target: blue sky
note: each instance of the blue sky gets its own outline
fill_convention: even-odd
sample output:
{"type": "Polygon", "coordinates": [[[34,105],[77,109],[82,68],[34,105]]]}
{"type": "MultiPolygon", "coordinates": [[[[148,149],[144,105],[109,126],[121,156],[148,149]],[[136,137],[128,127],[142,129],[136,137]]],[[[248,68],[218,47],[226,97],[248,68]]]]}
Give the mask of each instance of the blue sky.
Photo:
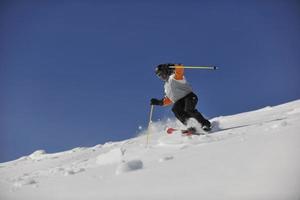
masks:
{"type": "MultiPolygon", "coordinates": [[[[0,162],[11,160],[30,153],[37,149],[44,149],[49,152],[61,151],[80,146],[90,146],[109,141],[121,140],[135,136],[138,132],[138,126],[147,127],[149,111],[149,100],[153,97],[163,97],[163,84],[154,74],[154,69],[157,64],[168,62],[178,62],[188,65],[207,65],[214,64],[220,66],[220,70],[216,71],[186,70],[186,76],[199,98],[198,109],[209,118],[253,110],[266,106],[283,103],[300,98],[300,1],[285,0],[218,1],[131,1],[13,1],[1,1],[0,8],[0,162]]],[[[169,108],[154,108],[154,120],[173,116],[169,108]]]]}

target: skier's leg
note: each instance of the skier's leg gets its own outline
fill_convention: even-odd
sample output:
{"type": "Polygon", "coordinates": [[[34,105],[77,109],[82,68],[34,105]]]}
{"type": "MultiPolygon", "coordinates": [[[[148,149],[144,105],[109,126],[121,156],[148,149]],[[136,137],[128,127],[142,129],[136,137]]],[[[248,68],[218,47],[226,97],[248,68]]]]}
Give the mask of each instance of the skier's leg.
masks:
{"type": "Polygon", "coordinates": [[[185,100],[183,99],[181,99],[175,103],[172,109],[172,111],[175,115],[177,119],[183,123],[185,125],[186,125],[187,119],[190,118],[190,117],[186,111],[185,113],[185,100]]]}
{"type": "Polygon", "coordinates": [[[195,108],[197,104],[198,100],[198,98],[194,93],[190,93],[185,99],[185,112],[188,113],[189,116],[194,118],[203,126],[211,127],[211,123],[208,120],[204,118],[200,112],[195,108]]]}

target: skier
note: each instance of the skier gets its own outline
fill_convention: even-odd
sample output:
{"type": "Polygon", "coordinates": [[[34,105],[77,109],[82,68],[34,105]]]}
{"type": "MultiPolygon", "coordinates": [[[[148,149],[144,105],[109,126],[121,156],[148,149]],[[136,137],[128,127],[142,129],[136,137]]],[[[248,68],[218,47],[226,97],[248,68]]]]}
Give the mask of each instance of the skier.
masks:
{"type": "MultiPolygon", "coordinates": [[[[164,83],[165,97],[162,99],[151,98],[151,105],[166,106],[173,104],[172,112],[175,114],[176,118],[180,121],[185,125],[187,125],[187,121],[191,118],[195,118],[201,125],[202,129],[205,131],[211,131],[211,123],[206,119],[202,115],[196,108],[196,105],[198,101],[198,97],[193,92],[191,87],[186,80],[184,76],[184,68],[179,67],[183,65],[179,64],[165,63],[167,64],[161,64],[156,67],[155,72],[158,77],[166,83],[164,83]]],[[[188,130],[196,132],[195,127],[189,127],[188,130]]]]}

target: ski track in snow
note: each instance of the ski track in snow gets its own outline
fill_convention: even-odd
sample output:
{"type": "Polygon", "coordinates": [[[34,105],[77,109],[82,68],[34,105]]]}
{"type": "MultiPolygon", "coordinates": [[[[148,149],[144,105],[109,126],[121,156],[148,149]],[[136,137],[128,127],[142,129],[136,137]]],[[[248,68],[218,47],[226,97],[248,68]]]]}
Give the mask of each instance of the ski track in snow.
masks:
{"type": "MultiPolygon", "coordinates": [[[[236,199],[253,196],[259,199],[274,197],[273,193],[280,194],[287,199],[300,199],[300,192],[292,188],[300,185],[300,181],[293,180],[290,189],[274,191],[278,187],[275,183],[267,188],[271,191],[259,189],[257,194],[250,193],[254,191],[252,183],[251,172],[255,176],[262,171],[262,167],[270,165],[262,158],[263,166],[249,169],[248,165],[256,163],[243,164],[238,160],[230,159],[235,156],[246,162],[237,152],[241,151],[252,160],[259,159],[260,152],[254,157],[252,151],[256,151],[255,146],[261,148],[262,154],[272,158],[270,162],[277,161],[273,156],[279,155],[283,163],[292,163],[290,164],[275,163],[274,176],[278,174],[283,182],[286,178],[280,170],[286,170],[287,178],[292,177],[300,178],[300,172],[295,168],[300,167],[295,155],[299,156],[300,150],[299,132],[300,110],[300,100],[273,107],[268,107],[258,110],[230,116],[223,116],[212,119],[214,126],[212,133],[199,136],[184,136],[175,133],[171,135],[165,134],[166,127],[183,128],[176,120],[169,120],[152,123],[150,127],[150,144],[146,147],[147,130],[142,132],[138,137],[124,141],[108,143],[91,147],[80,147],[64,152],[48,154],[43,150],[38,150],[27,156],[5,163],[0,163],[0,199],[83,199],[79,192],[86,192],[90,194],[89,199],[138,199],[138,197],[145,197],[143,199],[180,199],[180,197],[187,197],[191,199],[222,197],[226,199],[236,199]],[[180,167],[185,168],[190,165],[192,170],[195,166],[202,166],[199,172],[199,180],[194,184],[202,185],[205,189],[202,193],[198,193],[193,186],[179,190],[183,187],[174,180],[188,184],[192,181],[193,175],[184,173],[180,167]],[[165,182],[164,175],[168,176],[168,170],[174,170],[174,177],[169,177],[170,183],[178,196],[176,197],[161,191],[161,198],[159,198],[159,190],[154,189],[143,194],[139,190],[145,190],[148,186],[141,177],[148,178],[150,183],[163,190],[169,191],[171,186],[162,184],[165,182]],[[244,180],[247,186],[237,186],[240,190],[236,196],[229,185],[227,190],[219,186],[218,170],[225,170],[221,176],[226,180],[231,180],[236,176],[238,180],[244,180]],[[218,163],[219,159],[224,161],[225,165],[242,165],[249,174],[246,178],[240,177],[242,172],[238,170],[235,176],[230,168],[221,169],[213,164],[208,169],[205,163],[218,163]],[[133,176],[137,180],[124,185],[127,191],[120,189],[119,193],[113,193],[110,185],[121,185],[125,181],[133,181],[133,176]],[[229,150],[232,154],[226,159],[218,155],[229,150]],[[276,138],[282,138],[287,141],[280,146],[276,138]],[[156,175],[161,182],[154,183],[153,179],[156,175]],[[108,190],[96,190],[101,186],[108,190]],[[269,145],[266,149],[262,148],[264,144],[269,145]],[[274,147],[274,154],[269,150],[274,147]],[[130,191],[137,187],[136,192],[130,191]],[[272,140],[276,146],[272,146],[272,140]],[[293,152],[291,155],[285,152],[293,152]],[[217,173],[211,174],[214,170],[217,173]],[[66,190],[59,189],[66,187],[66,190]],[[186,180],[188,176],[191,180],[186,180]]],[[[261,180],[269,184],[268,180],[275,179],[267,177],[261,180]]]]}

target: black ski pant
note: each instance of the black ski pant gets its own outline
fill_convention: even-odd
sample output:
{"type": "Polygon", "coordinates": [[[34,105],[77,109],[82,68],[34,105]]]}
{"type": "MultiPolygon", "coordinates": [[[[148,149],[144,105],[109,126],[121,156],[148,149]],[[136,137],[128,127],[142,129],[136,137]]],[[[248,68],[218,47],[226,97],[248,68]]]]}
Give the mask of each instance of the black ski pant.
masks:
{"type": "Polygon", "coordinates": [[[187,120],[190,118],[194,118],[203,126],[205,125],[210,127],[210,122],[202,116],[202,114],[196,109],[196,105],[198,101],[198,97],[192,92],[190,93],[181,99],[176,102],[175,103],[172,109],[173,112],[178,120],[180,120],[183,124],[187,125],[187,120]]]}

